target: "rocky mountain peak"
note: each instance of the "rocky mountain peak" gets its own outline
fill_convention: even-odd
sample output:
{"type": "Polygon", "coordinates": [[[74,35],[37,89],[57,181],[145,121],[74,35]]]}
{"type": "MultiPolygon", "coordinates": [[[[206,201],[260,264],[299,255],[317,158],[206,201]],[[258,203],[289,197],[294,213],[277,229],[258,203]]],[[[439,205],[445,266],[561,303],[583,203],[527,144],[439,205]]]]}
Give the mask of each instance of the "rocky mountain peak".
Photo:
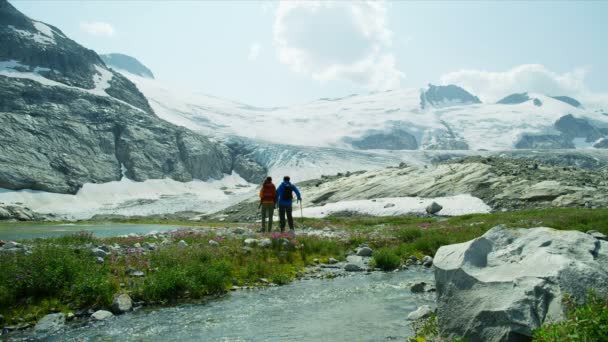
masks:
{"type": "Polygon", "coordinates": [[[151,70],[135,58],[130,56],[118,53],[113,53],[109,54],[105,54],[100,56],[107,66],[113,69],[120,71],[125,71],[134,75],[140,76],[146,78],[154,79],[154,76],[151,70]]]}
{"type": "Polygon", "coordinates": [[[561,101],[570,105],[574,107],[578,108],[582,107],[582,104],[577,100],[571,97],[567,96],[550,96],[554,99],[561,101]]]}
{"type": "Polygon", "coordinates": [[[457,105],[478,104],[482,102],[475,96],[460,87],[455,85],[437,86],[429,84],[427,89],[421,91],[420,100],[420,105],[422,109],[429,107],[445,107],[457,105]]]}

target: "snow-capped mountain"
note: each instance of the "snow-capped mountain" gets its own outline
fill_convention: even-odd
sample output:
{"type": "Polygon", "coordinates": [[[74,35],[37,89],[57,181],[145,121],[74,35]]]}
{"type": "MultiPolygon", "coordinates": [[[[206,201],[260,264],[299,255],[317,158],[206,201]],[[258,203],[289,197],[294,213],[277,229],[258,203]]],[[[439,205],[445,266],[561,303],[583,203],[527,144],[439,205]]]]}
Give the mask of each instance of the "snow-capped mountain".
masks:
{"type": "Polygon", "coordinates": [[[159,117],[178,125],[220,136],[239,136],[274,143],[304,146],[329,147],[356,150],[382,149],[399,150],[506,150],[518,148],[559,148],[592,147],[602,137],[590,142],[585,134],[573,135],[565,133],[555,124],[562,118],[568,115],[583,121],[596,132],[608,137],[608,117],[597,110],[588,110],[575,100],[565,96],[554,97],[541,94],[516,94],[509,96],[495,104],[480,103],[477,97],[456,86],[430,86],[426,89],[404,89],[361,95],[352,95],[341,98],[323,98],[306,104],[277,108],[259,108],[194,92],[168,88],[159,81],[124,73],[145,95],[159,117]],[[563,142],[558,144],[542,144],[538,140],[553,140],[563,142]],[[582,137],[585,143],[579,142],[582,137]]]}

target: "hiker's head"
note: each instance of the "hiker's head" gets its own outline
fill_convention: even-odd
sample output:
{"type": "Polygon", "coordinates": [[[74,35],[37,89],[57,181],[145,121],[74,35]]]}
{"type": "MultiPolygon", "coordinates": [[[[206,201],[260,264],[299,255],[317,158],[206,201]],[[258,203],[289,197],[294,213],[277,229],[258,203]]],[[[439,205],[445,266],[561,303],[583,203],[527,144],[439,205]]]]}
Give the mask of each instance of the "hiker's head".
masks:
{"type": "Polygon", "coordinates": [[[290,177],[289,176],[285,176],[283,179],[283,181],[288,182],[290,182],[290,177]]]}
{"type": "Polygon", "coordinates": [[[272,181],[272,179],[269,175],[267,178],[266,176],[265,183],[271,183],[272,181]]]}

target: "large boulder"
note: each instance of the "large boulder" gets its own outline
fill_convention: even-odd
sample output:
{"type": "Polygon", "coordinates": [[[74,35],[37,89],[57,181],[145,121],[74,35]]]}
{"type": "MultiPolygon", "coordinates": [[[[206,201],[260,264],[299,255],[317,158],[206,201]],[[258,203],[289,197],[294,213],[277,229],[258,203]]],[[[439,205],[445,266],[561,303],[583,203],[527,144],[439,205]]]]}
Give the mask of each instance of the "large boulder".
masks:
{"type": "Polygon", "coordinates": [[[65,326],[66,318],[63,313],[55,313],[53,314],[49,314],[45,316],[36,324],[34,328],[35,332],[40,333],[52,333],[57,331],[61,329],[65,326]]]}
{"type": "Polygon", "coordinates": [[[120,314],[125,313],[131,311],[133,307],[133,303],[131,298],[128,294],[122,293],[124,294],[115,295],[112,305],[112,312],[115,314],[120,314]]]}
{"type": "Polygon", "coordinates": [[[528,341],[532,339],[532,331],[546,322],[558,321],[564,318],[563,296],[567,294],[578,300],[583,300],[589,289],[605,290],[608,279],[608,242],[599,240],[588,234],[576,231],[560,231],[549,228],[517,229],[511,230],[499,225],[482,236],[469,242],[441,247],[434,258],[438,311],[438,323],[441,334],[451,338],[463,338],[468,341],[528,341]]]}

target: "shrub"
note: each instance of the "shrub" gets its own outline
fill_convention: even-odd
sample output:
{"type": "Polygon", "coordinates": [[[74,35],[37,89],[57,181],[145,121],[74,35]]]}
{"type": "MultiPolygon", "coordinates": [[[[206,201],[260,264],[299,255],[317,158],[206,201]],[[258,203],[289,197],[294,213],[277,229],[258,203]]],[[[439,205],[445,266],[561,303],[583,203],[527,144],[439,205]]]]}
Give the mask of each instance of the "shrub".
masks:
{"type": "Polygon", "coordinates": [[[387,248],[382,248],[375,251],[373,255],[373,260],[376,267],[380,268],[385,271],[391,271],[396,269],[400,266],[401,258],[397,255],[393,249],[387,248]]]}
{"type": "Polygon", "coordinates": [[[587,297],[585,304],[579,305],[570,297],[566,296],[564,299],[566,310],[566,320],[552,324],[545,325],[534,332],[534,340],[543,342],[564,341],[608,341],[608,295],[598,295],[594,292],[590,292],[587,297]]]}

